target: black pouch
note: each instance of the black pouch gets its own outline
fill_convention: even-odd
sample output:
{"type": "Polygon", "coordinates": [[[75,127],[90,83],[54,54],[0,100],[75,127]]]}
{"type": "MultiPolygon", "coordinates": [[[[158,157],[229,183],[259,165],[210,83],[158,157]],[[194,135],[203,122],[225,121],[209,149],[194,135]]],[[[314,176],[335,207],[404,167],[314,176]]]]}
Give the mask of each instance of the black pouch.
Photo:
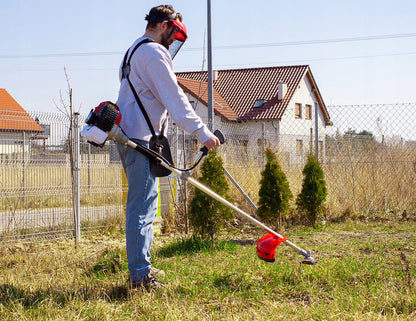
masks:
{"type": "MultiPolygon", "coordinates": [[[[166,160],[169,165],[173,164],[172,156],[171,153],[168,140],[163,134],[158,135],[153,135],[149,142],[149,148],[154,151],[160,155],[166,160]]],[[[154,161],[155,160],[150,160],[150,170],[154,177],[163,177],[167,176],[171,174],[171,170],[154,161]]]]}

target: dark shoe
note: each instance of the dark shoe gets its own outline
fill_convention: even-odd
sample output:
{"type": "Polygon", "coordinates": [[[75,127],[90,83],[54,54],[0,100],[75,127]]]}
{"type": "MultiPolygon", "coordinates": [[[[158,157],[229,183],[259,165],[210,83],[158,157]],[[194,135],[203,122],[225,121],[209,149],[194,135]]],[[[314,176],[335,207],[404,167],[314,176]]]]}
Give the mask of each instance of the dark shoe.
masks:
{"type": "Polygon", "coordinates": [[[129,285],[131,289],[146,289],[148,292],[156,290],[164,287],[164,284],[156,279],[156,277],[150,273],[146,275],[139,281],[129,281],[129,285]]]}

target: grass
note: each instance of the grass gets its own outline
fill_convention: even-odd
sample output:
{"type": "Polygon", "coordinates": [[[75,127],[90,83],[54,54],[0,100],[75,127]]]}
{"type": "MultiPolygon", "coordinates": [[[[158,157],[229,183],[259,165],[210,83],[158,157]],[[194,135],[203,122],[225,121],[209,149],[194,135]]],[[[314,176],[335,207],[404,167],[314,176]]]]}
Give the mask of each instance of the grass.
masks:
{"type": "MultiPolygon", "coordinates": [[[[8,165],[0,165],[0,180],[1,186],[0,190],[2,194],[0,198],[0,211],[17,211],[31,209],[52,208],[72,206],[72,185],[69,164],[64,164],[28,165],[23,168],[20,164],[8,165]]],[[[80,175],[81,179],[81,205],[107,205],[120,204],[122,201],[122,195],[121,191],[122,187],[122,166],[118,163],[110,164],[93,163],[90,167],[83,163],[80,175]]]]}
{"type": "Polygon", "coordinates": [[[153,252],[154,266],[166,271],[166,276],[161,279],[167,286],[156,293],[127,291],[126,280],[128,275],[123,233],[112,231],[105,235],[91,234],[83,238],[78,248],[74,249],[72,239],[51,243],[17,244],[0,247],[0,320],[366,320],[414,320],[416,316],[416,247],[415,222],[365,222],[347,220],[343,223],[322,225],[316,230],[297,227],[287,230],[286,234],[292,242],[312,251],[319,264],[312,266],[298,264],[301,257],[290,248],[282,244],[276,251],[276,263],[267,263],[258,259],[255,253],[255,241],[262,233],[246,229],[241,233],[235,230],[222,236],[214,245],[195,237],[171,237],[162,235],[156,237],[153,252]]]}

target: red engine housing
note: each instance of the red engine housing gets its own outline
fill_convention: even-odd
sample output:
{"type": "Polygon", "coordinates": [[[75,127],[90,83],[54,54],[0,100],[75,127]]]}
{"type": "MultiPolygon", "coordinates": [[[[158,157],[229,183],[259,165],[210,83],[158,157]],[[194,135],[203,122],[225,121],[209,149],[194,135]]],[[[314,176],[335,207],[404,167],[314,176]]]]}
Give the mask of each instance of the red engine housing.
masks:
{"type": "Polygon", "coordinates": [[[85,122],[89,125],[97,127],[105,132],[111,131],[112,127],[115,125],[119,126],[121,121],[121,113],[120,113],[117,105],[109,101],[101,102],[95,109],[92,109],[85,122]]]}

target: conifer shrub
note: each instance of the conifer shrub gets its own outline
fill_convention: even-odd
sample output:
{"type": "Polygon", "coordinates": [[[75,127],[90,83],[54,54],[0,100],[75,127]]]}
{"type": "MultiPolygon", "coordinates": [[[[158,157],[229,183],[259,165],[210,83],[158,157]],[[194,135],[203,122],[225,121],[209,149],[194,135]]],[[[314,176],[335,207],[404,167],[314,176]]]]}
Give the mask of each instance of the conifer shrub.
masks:
{"type": "Polygon", "coordinates": [[[327,196],[327,190],[323,171],[317,158],[314,155],[308,154],[307,161],[302,172],[304,177],[301,191],[296,200],[296,204],[299,211],[304,214],[309,224],[315,228],[316,222],[319,215],[323,212],[325,203],[327,196]]]}
{"type": "Polygon", "coordinates": [[[273,225],[276,229],[280,228],[290,206],[290,200],[293,199],[293,195],[290,189],[286,176],[277,160],[276,156],[270,148],[266,148],[265,153],[267,161],[264,169],[261,174],[259,197],[259,206],[257,212],[257,214],[264,223],[273,225]]]}
{"type": "MultiPolygon", "coordinates": [[[[190,204],[189,221],[195,232],[204,238],[209,238],[214,241],[216,233],[219,232],[226,222],[231,221],[234,217],[234,212],[223,204],[196,188],[194,196],[190,204]]],[[[223,168],[223,160],[217,155],[216,151],[213,151],[208,154],[201,167],[202,176],[198,181],[230,202],[232,201],[228,194],[229,188],[223,168]]]]}

